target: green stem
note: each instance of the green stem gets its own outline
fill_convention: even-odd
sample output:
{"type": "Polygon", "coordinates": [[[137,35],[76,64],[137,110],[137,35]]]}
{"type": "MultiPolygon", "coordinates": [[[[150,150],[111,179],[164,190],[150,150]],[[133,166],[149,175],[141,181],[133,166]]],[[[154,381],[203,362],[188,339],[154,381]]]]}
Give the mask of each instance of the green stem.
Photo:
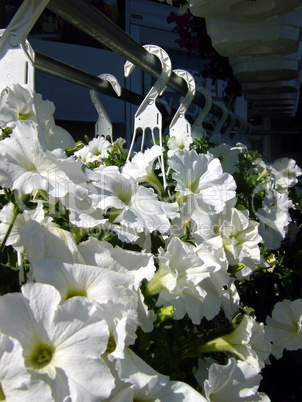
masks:
{"type": "Polygon", "coordinates": [[[6,200],[9,201],[10,201],[10,195],[6,188],[3,188],[3,191],[5,195],[6,200]]]}
{"type": "Polygon", "coordinates": [[[13,214],[13,216],[11,222],[3,239],[0,248],[0,253],[2,253],[4,249],[6,242],[10,234],[15,222],[17,217],[20,212],[19,208],[18,207],[14,205],[13,214]]]}

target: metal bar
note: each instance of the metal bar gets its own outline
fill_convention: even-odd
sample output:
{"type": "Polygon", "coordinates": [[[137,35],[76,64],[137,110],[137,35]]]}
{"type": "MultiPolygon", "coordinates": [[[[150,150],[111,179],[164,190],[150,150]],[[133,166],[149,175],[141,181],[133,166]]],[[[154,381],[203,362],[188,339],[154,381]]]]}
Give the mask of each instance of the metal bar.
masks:
{"type": "MultiPolygon", "coordinates": [[[[99,42],[131,62],[152,76],[158,78],[161,72],[161,64],[158,58],[154,55],[150,53],[120,28],[90,4],[84,0],[50,0],[47,7],[52,11],[99,42]]],[[[183,79],[172,73],[167,85],[184,97],[187,93],[187,85],[183,79]]],[[[205,97],[199,92],[197,92],[194,99],[194,103],[198,104],[202,109],[205,105],[205,97]]],[[[221,118],[221,109],[213,104],[210,113],[221,118]]]]}
{"type": "Polygon", "coordinates": [[[102,79],[84,71],[57,60],[39,52],[35,52],[35,67],[38,71],[49,74],[54,76],[88,88],[122,100],[128,102],[139,105],[143,101],[143,96],[122,87],[121,97],[117,95],[108,82],[102,79]]]}
{"type": "Polygon", "coordinates": [[[132,38],[128,35],[120,28],[85,0],[54,0],[49,2],[48,8],[60,16],[65,20],[72,24],[96,40],[142,69],[152,75],[159,76],[161,71],[161,63],[157,57],[151,54],[132,38]]]}

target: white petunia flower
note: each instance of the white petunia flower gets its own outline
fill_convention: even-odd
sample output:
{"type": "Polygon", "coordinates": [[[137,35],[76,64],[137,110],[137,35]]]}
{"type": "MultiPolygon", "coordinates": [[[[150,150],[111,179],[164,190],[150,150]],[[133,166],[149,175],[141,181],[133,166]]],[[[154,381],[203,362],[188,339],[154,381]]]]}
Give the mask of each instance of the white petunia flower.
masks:
{"type": "Polygon", "coordinates": [[[111,402],[130,401],[159,401],[164,402],[183,401],[205,402],[206,400],[201,394],[185,383],[176,381],[170,381],[168,377],[160,374],[153,369],[134,353],[131,349],[126,349],[125,359],[117,360],[116,365],[118,375],[116,382],[116,387],[110,399],[111,402]]]}
{"type": "Polygon", "coordinates": [[[33,96],[30,91],[24,88],[18,84],[13,84],[2,89],[0,95],[0,127],[4,128],[10,123],[17,122],[15,121],[28,119],[32,120],[34,117],[34,111],[33,96]]]}
{"type": "Polygon", "coordinates": [[[54,168],[53,163],[46,157],[38,139],[37,125],[31,121],[21,121],[16,123],[16,127],[9,138],[5,138],[1,143],[0,152],[1,156],[0,167],[0,183],[2,187],[19,190],[23,194],[30,193],[36,189],[48,190],[48,180],[43,175],[43,171],[48,177],[48,171],[54,168]]]}
{"type": "Polygon", "coordinates": [[[15,127],[15,123],[19,120],[31,120],[37,122],[39,125],[39,138],[45,149],[54,150],[52,149],[61,148],[66,149],[71,146],[75,146],[75,142],[69,133],[64,129],[55,125],[53,117],[55,110],[54,104],[51,102],[42,100],[42,96],[39,94],[33,94],[27,89],[18,84],[13,84],[1,90],[0,99],[0,127],[4,128],[5,126],[15,127]]]}
{"type": "Polygon", "coordinates": [[[265,263],[260,253],[259,243],[262,242],[262,237],[258,234],[259,223],[253,220],[249,219],[249,211],[245,210],[241,211],[235,208],[229,207],[228,204],[222,213],[208,217],[208,223],[204,220],[199,229],[194,233],[194,237],[200,241],[200,239],[208,240],[214,238],[221,239],[228,260],[230,265],[238,265],[239,270],[236,273],[237,278],[241,279],[248,276],[254,271],[256,266],[265,266],[265,263]]]}
{"type": "MultiPolygon", "coordinates": [[[[17,251],[23,251],[24,247],[21,240],[19,232],[19,228],[29,221],[32,220],[49,225],[53,225],[50,217],[44,217],[43,202],[39,200],[35,201],[37,205],[35,209],[25,209],[22,213],[18,214],[15,221],[12,229],[9,236],[6,241],[6,245],[11,245],[17,251]]],[[[14,213],[14,206],[11,202],[2,208],[0,212],[0,241],[2,241],[12,221],[14,213]]]]}
{"type": "Polygon", "coordinates": [[[230,145],[226,144],[221,144],[217,146],[212,148],[209,148],[208,152],[214,156],[214,157],[219,159],[222,166],[224,172],[231,174],[238,171],[238,167],[235,165],[238,163],[239,159],[239,155],[241,151],[242,150],[238,147],[231,147],[230,145]]]}
{"type": "Polygon", "coordinates": [[[54,286],[59,292],[62,298],[62,302],[76,296],[86,297],[90,301],[95,301],[101,304],[106,304],[108,300],[112,299],[117,303],[124,304],[131,300],[131,295],[132,281],[124,275],[110,269],[110,266],[106,267],[77,264],[69,264],[56,259],[45,259],[37,260],[31,259],[30,262],[32,270],[32,280],[36,282],[48,284],[54,286]]]}
{"type": "MultiPolygon", "coordinates": [[[[149,280],[154,276],[155,268],[152,254],[124,250],[117,246],[114,249],[109,243],[92,238],[77,245],[73,236],[71,233],[60,228],[54,227],[41,226],[37,222],[31,221],[20,228],[22,243],[26,249],[29,260],[44,260],[56,258],[61,261],[59,264],[70,267],[74,265],[79,267],[81,266],[76,264],[95,266],[95,275],[99,275],[99,267],[109,269],[122,277],[127,278],[127,283],[130,282],[133,288],[132,309],[137,311],[139,324],[145,332],[149,332],[153,330],[153,323],[156,318],[155,313],[147,308],[140,290],[141,281],[145,278],[149,280]]],[[[74,285],[74,292],[84,296],[87,292],[84,285],[88,283],[90,275],[80,268],[78,272],[71,270],[65,279],[55,279],[61,275],[51,278],[47,278],[47,272],[44,281],[53,284],[59,289],[63,298],[65,298],[67,293],[71,293],[71,289],[74,285]],[[81,275],[84,275],[88,282],[81,283],[81,275]],[[73,278],[73,274],[80,277],[80,279],[73,278]]],[[[102,294],[93,296],[100,302],[102,294]]],[[[30,279],[34,279],[32,270],[30,273],[30,279]]],[[[107,297],[106,291],[102,297],[107,297]]],[[[42,277],[38,280],[42,281],[42,277]]]]}
{"type": "Polygon", "coordinates": [[[285,237],[287,232],[287,228],[291,220],[289,209],[292,205],[291,199],[290,201],[286,192],[280,193],[275,190],[268,190],[263,201],[263,207],[257,210],[256,215],[260,222],[259,232],[263,239],[267,248],[272,250],[279,249],[281,242],[285,237]]]}
{"type": "Polygon", "coordinates": [[[281,193],[273,189],[269,189],[266,193],[264,198],[263,201],[263,208],[267,210],[274,209],[278,209],[288,214],[288,218],[284,225],[285,227],[290,221],[290,219],[288,211],[292,206],[293,204],[292,200],[290,200],[287,192],[283,192],[281,193]]]}
{"type": "MultiPolygon", "coordinates": [[[[265,163],[262,159],[263,158],[256,158],[253,162],[253,169],[251,169],[251,173],[257,172],[258,176],[257,180],[259,183],[259,187],[260,191],[265,190],[263,189],[267,190],[271,189],[274,185],[273,172],[271,166],[265,163]]],[[[257,186],[256,189],[258,188],[257,186]]]]}
{"type": "Polygon", "coordinates": [[[257,354],[259,362],[261,368],[263,368],[266,363],[268,362],[268,358],[271,352],[271,346],[269,342],[266,338],[264,323],[258,322],[253,318],[251,317],[248,319],[252,321],[251,333],[251,337],[249,342],[254,352],[257,354]]]}
{"type": "Polygon", "coordinates": [[[100,241],[95,238],[91,237],[88,240],[83,242],[78,245],[78,249],[82,257],[86,264],[94,265],[102,267],[105,267],[110,265],[111,269],[124,275],[124,276],[131,277],[131,280],[136,290],[138,289],[143,279],[151,280],[155,272],[155,267],[152,253],[137,252],[123,249],[118,246],[113,247],[111,244],[105,241],[100,241]]]}
{"type": "Polygon", "coordinates": [[[297,350],[302,348],[302,300],[299,299],[292,301],[286,299],[281,302],[278,302],[274,307],[272,314],[272,318],[268,316],[266,320],[267,324],[265,330],[266,336],[272,343],[272,354],[277,358],[281,358],[284,349],[289,350],[297,350]]]}
{"type": "Polygon", "coordinates": [[[132,179],[136,183],[142,182],[146,182],[152,185],[159,193],[163,191],[162,185],[159,180],[155,174],[153,169],[154,163],[162,154],[162,149],[159,145],[155,145],[143,152],[138,152],[131,160],[126,162],[122,169],[122,175],[127,178],[132,179]]]}
{"type": "MultiPolygon", "coordinates": [[[[264,393],[258,393],[258,389],[262,378],[254,366],[248,363],[231,358],[226,365],[213,364],[209,367],[208,378],[203,385],[206,397],[208,401],[222,402],[229,401],[236,402],[249,401],[254,402],[258,401],[269,402],[270,400],[264,393]]],[[[195,375],[198,380],[198,370],[195,375]]]]}
{"type": "Polygon", "coordinates": [[[72,194],[68,194],[59,201],[68,209],[69,213],[69,222],[76,227],[85,230],[89,230],[98,227],[105,228],[103,229],[109,228],[110,225],[107,218],[104,217],[104,211],[94,206],[92,201],[88,193],[88,197],[81,200],[74,198],[72,194]]]}
{"type": "MultiPolygon", "coordinates": [[[[117,358],[123,358],[123,352],[125,345],[133,344],[136,337],[135,332],[138,325],[138,295],[134,290],[131,276],[127,276],[110,269],[112,264],[97,266],[78,264],[70,264],[57,260],[47,260],[30,260],[32,272],[32,280],[41,283],[52,285],[59,291],[63,302],[73,297],[79,296],[87,298],[88,301],[97,303],[100,311],[99,314],[101,319],[105,319],[114,340],[111,356],[117,358]]],[[[109,262],[104,259],[104,263],[109,262]]]]}
{"type": "Polygon", "coordinates": [[[32,381],[29,373],[24,365],[24,359],[22,355],[22,348],[19,342],[15,339],[0,333],[0,401],[31,402],[34,400],[39,400],[42,394],[43,396],[43,401],[48,402],[54,401],[52,400],[50,387],[45,383],[41,381],[32,381]]]}
{"type": "Polygon", "coordinates": [[[68,218],[70,223],[78,228],[86,230],[92,229],[96,227],[103,227],[109,224],[108,219],[104,217],[104,211],[96,206],[91,198],[91,194],[97,194],[98,190],[89,182],[87,184],[82,183],[87,190],[87,196],[83,198],[79,199],[74,193],[68,192],[65,196],[60,198],[60,202],[69,212],[68,218]]]}
{"type": "Polygon", "coordinates": [[[253,163],[254,167],[255,166],[254,170],[259,174],[258,181],[264,186],[266,190],[270,190],[274,189],[281,193],[287,193],[288,188],[294,186],[298,181],[297,177],[302,176],[302,169],[297,165],[295,160],[288,158],[284,157],[276,160],[271,164],[266,164],[261,158],[257,158],[253,163]]]}
{"type": "Polygon", "coordinates": [[[88,177],[90,177],[95,187],[99,189],[99,194],[92,194],[91,197],[95,206],[109,213],[109,222],[119,223],[124,226],[132,228],[138,232],[158,230],[162,233],[168,232],[170,228],[170,223],[169,218],[173,218],[177,216],[178,207],[177,203],[167,203],[159,201],[155,193],[152,189],[144,187],[135,183],[131,180],[126,178],[116,171],[112,175],[112,169],[103,168],[105,169],[97,169],[93,172],[87,172],[88,177]]]}
{"type": "Polygon", "coordinates": [[[286,215],[282,211],[278,211],[273,214],[272,213],[268,213],[262,209],[259,209],[256,214],[257,217],[260,221],[259,232],[264,241],[265,246],[270,250],[275,250],[280,248],[282,240],[286,237],[286,230],[283,225],[283,224],[286,219],[286,215]]]}
{"type": "Polygon", "coordinates": [[[89,141],[88,145],[86,145],[78,151],[74,153],[77,157],[81,159],[84,164],[98,162],[102,162],[102,158],[104,158],[108,157],[108,151],[112,148],[112,144],[103,137],[102,136],[98,136],[89,141]]]}
{"type": "Polygon", "coordinates": [[[235,280],[231,279],[229,284],[226,286],[224,288],[221,301],[223,310],[227,318],[231,321],[235,314],[238,312],[240,303],[240,297],[235,284],[235,280]]]}
{"type": "Polygon", "coordinates": [[[147,306],[145,305],[143,296],[140,289],[141,281],[144,279],[150,280],[154,276],[155,268],[154,262],[152,254],[132,251],[123,249],[118,246],[114,247],[109,243],[105,241],[99,241],[94,238],[89,238],[88,240],[79,244],[78,249],[86,264],[94,265],[102,267],[109,267],[114,271],[130,279],[133,286],[137,294],[137,311],[139,324],[145,332],[149,332],[153,330],[153,323],[156,319],[156,316],[153,310],[148,310],[147,306]]]}
{"type": "Polygon", "coordinates": [[[37,115],[33,120],[39,124],[39,134],[43,145],[45,149],[52,150],[59,148],[65,150],[76,145],[75,141],[68,131],[61,127],[55,124],[53,116],[55,109],[54,103],[48,100],[43,100],[41,94],[34,93],[34,100],[35,108],[37,115]]]}
{"type": "Polygon", "coordinates": [[[229,277],[226,271],[226,266],[224,274],[220,272],[221,267],[213,257],[208,250],[195,247],[182,241],[176,237],[172,237],[166,251],[160,248],[158,257],[159,263],[159,268],[154,277],[149,283],[147,288],[147,292],[151,293],[159,293],[159,297],[157,303],[158,306],[165,305],[163,306],[171,305],[175,307],[174,316],[175,319],[181,319],[187,312],[193,323],[198,324],[204,316],[209,320],[219,313],[221,302],[219,295],[222,295],[223,284],[228,283],[229,277]]]}
{"type": "Polygon", "coordinates": [[[131,243],[136,244],[136,243],[140,245],[138,242],[139,238],[143,236],[149,237],[149,233],[147,230],[143,232],[138,233],[136,229],[131,227],[118,224],[111,224],[111,223],[107,221],[104,225],[100,226],[103,227],[105,231],[114,232],[122,242],[131,243]]]}
{"type": "Polygon", "coordinates": [[[281,192],[285,190],[289,187],[291,187],[298,183],[297,177],[302,176],[302,169],[297,165],[295,160],[288,158],[284,157],[274,161],[271,166],[273,171],[276,189],[281,192]]]}
{"type": "Polygon", "coordinates": [[[43,284],[31,283],[22,286],[22,293],[6,294],[0,298],[0,331],[17,339],[21,344],[26,367],[34,380],[41,380],[50,386],[53,399],[57,401],[64,401],[69,395],[72,401],[79,401],[87,400],[96,401],[109,396],[114,386],[114,380],[108,367],[102,356],[106,351],[109,338],[109,332],[106,322],[98,320],[97,310],[96,306],[88,302],[83,298],[73,298],[60,305],[59,304],[61,298],[59,292],[51,286],[43,284]]]}
{"type": "Polygon", "coordinates": [[[244,315],[243,319],[233,332],[214,339],[207,342],[199,347],[199,352],[203,353],[214,352],[230,352],[234,354],[242,360],[250,364],[251,364],[259,373],[264,366],[264,364],[258,356],[264,357],[263,353],[267,356],[270,352],[270,346],[264,337],[263,328],[258,327],[256,321],[251,318],[244,315]],[[259,349],[259,356],[254,349],[253,346],[259,349]],[[260,329],[262,334],[261,337],[258,332],[260,329]]]}
{"type": "Polygon", "coordinates": [[[69,232],[56,226],[42,225],[36,221],[31,220],[22,225],[18,230],[21,238],[21,242],[26,251],[27,257],[30,259],[52,259],[54,256],[64,262],[73,263],[80,263],[84,262],[79,252],[73,235],[69,232]]]}
{"type": "Polygon", "coordinates": [[[168,161],[169,166],[174,170],[173,177],[177,181],[176,191],[178,191],[185,197],[186,213],[189,217],[193,217],[196,221],[200,220],[199,215],[216,214],[222,211],[227,201],[231,200],[235,200],[235,196],[236,184],[232,176],[227,173],[223,173],[222,167],[218,159],[209,154],[202,154],[198,155],[194,150],[190,151],[182,150],[184,151],[177,151],[168,161]]]}
{"type": "Polygon", "coordinates": [[[31,121],[18,121],[10,137],[3,139],[0,144],[0,186],[17,190],[24,194],[28,194],[35,190],[42,190],[47,191],[50,197],[58,198],[63,197],[68,193],[72,193],[74,197],[81,199],[87,196],[87,191],[85,187],[87,179],[82,170],[82,164],[72,157],[68,158],[58,157],[58,153],[53,154],[49,151],[44,151],[38,139],[37,124],[31,121]]]}
{"type": "MultiPolygon", "coordinates": [[[[209,281],[210,280],[217,293],[215,297],[217,300],[217,294],[219,299],[219,303],[222,303],[223,298],[225,295],[226,291],[231,285],[232,280],[228,272],[228,261],[226,255],[224,251],[222,242],[220,238],[216,236],[208,240],[203,242],[197,246],[196,252],[209,271],[210,275],[209,281]]],[[[232,296],[233,303],[236,303],[236,293],[235,290],[232,296]]],[[[217,303],[212,302],[214,306],[217,303]]],[[[204,307],[206,310],[206,305],[204,307]]]]}
{"type": "Polygon", "coordinates": [[[230,264],[232,265],[243,264],[243,269],[236,273],[237,278],[241,279],[250,275],[254,271],[256,266],[263,266],[263,261],[260,252],[259,243],[262,242],[262,237],[259,235],[258,230],[259,223],[249,219],[249,211],[245,210],[241,211],[235,208],[232,208],[228,210],[226,215],[221,214],[221,225],[218,226],[217,230],[223,240],[223,246],[230,264]]]}
{"type": "MultiPolygon", "coordinates": [[[[109,243],[100,241],[94,238],[89,238],[88,240],[77,245],[73,236],[71,233],[55,226],[44,226],[34,221],[30,221],[19,229],[21,237],[22,243],[26,249],[28,258],[32,260],[43,260],[52,259],[55,257],[63,263],[88,265],[107,268],[128,279],[134,287],[135,301],[139,319],[139,323],[146,332],[150,332],[153,328],[153,323],[156,318],[152,310],[149,311],[145,305],[139,288],[143,278],[149,280],[153,277],[155,270],[153,256],[150,254],[124,250],[117,246],[114,249],[109,243]]],[[[70,281],[74,284],[78,282],[71,278],[68,280],[58,280],[62,285],[56,284],[58,289],[65,288],[64,292],[69,292],[70,281]]],[[[52,283],[47,281],[56,281],[56,278],[47,279],[47,273],[45,282],[52,283]]],[[[80,291],[81,286],[77,287],[80,291]]]]}
{"type": "Polygon", "coordinates": [[[254,170],[259,174],[258,181],[265,178],[269,176],[270,172],[270,168],[268,164],[266,164],[262,158],[258,157],[252,163],[254,167],[254,170]]]}
{"type": "Polygon", "coordinates": [[[167,143],[167,145],[169,149],[168,153],[168,157],[171,157],[177,150],[181,150],[185,149],[189,150],[191,143],[192,145],[193,140],[192,136],[189,134],[184,133],[186,132],[178,132],[177,135],[170,135],[170,137],[167,143]]]}

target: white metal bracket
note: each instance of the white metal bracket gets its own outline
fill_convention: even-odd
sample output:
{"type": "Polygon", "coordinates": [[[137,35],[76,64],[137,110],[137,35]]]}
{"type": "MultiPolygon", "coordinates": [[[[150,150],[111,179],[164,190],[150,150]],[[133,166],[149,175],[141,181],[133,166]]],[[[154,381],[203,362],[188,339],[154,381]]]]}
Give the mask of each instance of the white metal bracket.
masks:
{"type": "Polygon", "coordinates": [[[34,53],[30,45],[26,39],[28,34],[50,0],[24,0],[20,7],[6,29],[0,31],[0,88],[16,83],[26,87],[32,91],[34,90],[34,53]]]}
{"type": "MultiPolygon", "coordinates": [[[[112,124],[108,115],[99,98],[97,91],[93,90],[90,90],[90,95],[93,105],[94,105],[99,117],[95,126],[95,136],[102,136],[106,138],[109,137],[112,144],[113,141],[112,124]]],[[[116,77],[110,74],[105,73],[100,75],[98,77],[110,83],[113,89],[119,97],[122,89],[116,77]]]]}

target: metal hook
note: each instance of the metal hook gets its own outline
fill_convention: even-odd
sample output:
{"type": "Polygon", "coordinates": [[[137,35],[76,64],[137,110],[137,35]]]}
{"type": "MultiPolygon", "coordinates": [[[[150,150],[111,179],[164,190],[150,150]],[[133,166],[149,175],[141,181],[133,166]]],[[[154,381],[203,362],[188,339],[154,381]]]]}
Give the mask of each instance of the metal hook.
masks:
{"type": "MultiPolygon", "coordinates": [[[[145,131],[148,127],[151,130],[153,142],[154,140],[154,129],[157,128],[160,133],[160,143],[162,140],[161,136],[162,122],[162,117],[155,104],[156,100],[163,92],[171,74],[172,68],[171,60],[166,52],[158,46],[150,44],[142,46],[151,53],[155,54],[160,59],[162,67],[162,71],[159,77],[146,96],[135,114],[134,134],[133,135],[132,140],[127,159],[129,159],[132,152],[138,129],[143,130],[141,146],[142,151],[144,147],[145,131]]],[[[136,67],[131,61],[127,61],[124,66],[124,73],[127,78],[136,67]]]]}
{"type": "Polygon", "coordinates": [[[170,136],[176,136],[180,133],[184,133],[187,135],[191,135],[191,127],[190,123],[186,120],[185,115],[186,112],[193,100],[195,95],[196,87],[195,81],[192,75],[188,72],[184,70],[180,69],[175,69],[177,70],[173,70],[174,73],[185,80],[187,84],[188,90],[187,94],[181,102],[179,107],[174,116],[170,124],[169,128],[169,132],[170,136]]]}
{"type": "Polygon", "coordinates": [[[223,136],[221,132],[221,130],[225,123],[228,117],[229,113],[229,111],[225,105],[221,102],[213,102],[213,104],[214,104],[221,109],[222,113],[222,114],[212,133],[209,138],[210,142],[216,142],[220,143],[223,142],[223,136]]]}
{"type": "MultiPolygon", "coordinates": [[[[113,141],[112,124],[108,115],[99,98],[98,92],[94,90],[90,90],[90,96],[93,104],[98,114],[98,119],[95,125],[95,137],[102,136],[106,138],[109,137],[112,144],[113,141]]],[[[116,77],[110,74],[105,73],[98,76],[100,78],[109,82],[114,90],[118,96],[120,96],[122,89],[116,77]]]]}
{"type": "Polygon", "coordinates": [[[26,87],[32,91],[34,90],[34,53],[26,38],[32,28],[46,6],[50,0],[24,0],[6,29],[0,31],[1,36],[0,41],[0,86],[1,88],[14,83],[18,83],[26,87]]]}
{"type": "Polygon", "coordinates": [[[199,92],[203,94],[205,98],[206,103],[203,109],[192,126],[192,137],[193,139],[197,138],[204,137],[207,135],[206,131],[203,127],[203,122],[208,113],[209,113],[212,106],[212,98],[210,94],[207,90],[206,88],[197,86],[197,92],[199,92]]]}
{"type": "MultiPolygon", "coordinates": [[[[159,77],[146,96],[135,114],[134,131],[130,148],[128,153],[127,160],[129,159],[133,149],[138,130],[141,129],[142,131],[141,152],[144,148],[146,129],[150,129],[153,142],[155,142],[154,130],[158,129],[159,140],[159,144],[162,148],[162,116],[157,107],[156,106],[156,100],[164,91],[172,70],[172,66],[171,61],[167,53],[161,47],[152,44],[148,45],[143,45],[144,48],[155,55],[160,59],[162,67],[162,71],[159,77]]],[[[135,65],[129,61],[127,61],[124,66],[124,73],[127,78],[129,76],[135,67],[135,65]]],[[[162,170],[164,189],[167,185],[163,156],[161,155],[161,170],[162,170]]]]}

